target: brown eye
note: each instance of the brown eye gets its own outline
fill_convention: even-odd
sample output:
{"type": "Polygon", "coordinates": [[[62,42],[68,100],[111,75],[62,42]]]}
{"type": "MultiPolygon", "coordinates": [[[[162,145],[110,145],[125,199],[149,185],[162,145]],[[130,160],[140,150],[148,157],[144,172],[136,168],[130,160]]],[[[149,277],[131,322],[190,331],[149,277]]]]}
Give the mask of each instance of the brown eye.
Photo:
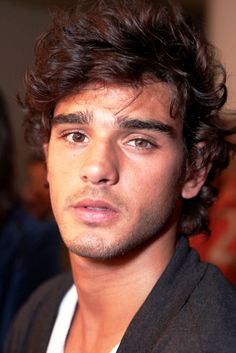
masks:
{"type": "Polygon", "coordinates": [[[145,139],[141,138],[135,138],[137,139],[130,140],[128,143],[128,145],[133,147],[135,148],[146,149],[150,149],[154,147],[154,145],[149,141],[145,139]]]}
{"type": "Polygon", "coordinates": [[[69,142],[74,143],[87,143],[88,141],[88,140],[87,136],[82,133],[78,132],[71,132],[73,133],[69,133],[66,137],[69,142]]]}

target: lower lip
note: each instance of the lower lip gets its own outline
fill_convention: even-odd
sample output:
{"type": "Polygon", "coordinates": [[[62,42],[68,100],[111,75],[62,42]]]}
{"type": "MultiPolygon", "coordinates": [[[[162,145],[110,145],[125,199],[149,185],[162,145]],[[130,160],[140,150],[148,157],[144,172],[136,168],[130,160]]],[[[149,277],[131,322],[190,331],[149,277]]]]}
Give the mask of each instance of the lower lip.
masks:
{"type": "Polygon", "coordinates": [[[87,223],[96,224],[100,224],[108,222],[112,220],[116,217],[117,217],[117,212],[114,211],[110,209],[105,209],[97,210],[84,207],[75,207],[74,210],[77,217],[82,221],[87,223]]]}

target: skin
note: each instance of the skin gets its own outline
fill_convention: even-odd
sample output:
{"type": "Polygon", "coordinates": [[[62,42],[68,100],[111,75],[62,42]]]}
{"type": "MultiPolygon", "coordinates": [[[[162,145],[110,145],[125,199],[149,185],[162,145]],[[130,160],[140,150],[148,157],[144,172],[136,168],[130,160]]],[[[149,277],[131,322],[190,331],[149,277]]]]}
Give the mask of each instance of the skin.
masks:
{"type": "Polygon", "coordinates": [[[174,252],[177,236],[177,227],[183,197],[190,198],[197,194],[204,180],[204,176],[195,176],[194,180],[186,178],[182,130],[182,123],[177,119],[172,118],[169,113],[171,89],[162,83],[152,83],[140,90],[125,86],[111,85],[104,86],[98,85],[89,86],[78,94],[63,99],[56,105],[49,143],[44,146],[47,164],[52,206],[64,241],[69,249],[74,279],[78,294],[80,306],[76,313],[67,339],[66,352],[109,352],[120,340],[129,323],[164,270],[174,252]]]}

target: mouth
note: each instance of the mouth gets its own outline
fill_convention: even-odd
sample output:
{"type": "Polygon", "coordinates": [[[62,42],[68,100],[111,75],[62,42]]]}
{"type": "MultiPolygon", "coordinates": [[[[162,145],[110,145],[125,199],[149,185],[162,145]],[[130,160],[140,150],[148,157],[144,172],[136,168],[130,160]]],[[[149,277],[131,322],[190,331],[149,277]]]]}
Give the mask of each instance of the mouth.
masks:
{"type": "Polygon", "coordinates": [[[110,208],[102,207],[98,207],[86,206],[83,208],[88,208],[86,209],[97,211],[107,210],[110,208]]]}
{"type": "Polygon", "coordinates": [[[108,201],[100,200],[84,199],[73,205],[72,206],[73,211],[80,221],[90,224],[99,224],[106,223],[114,219],[118,215],[118,211],[116,210],[114,206],[107,202],[108,201]]]}

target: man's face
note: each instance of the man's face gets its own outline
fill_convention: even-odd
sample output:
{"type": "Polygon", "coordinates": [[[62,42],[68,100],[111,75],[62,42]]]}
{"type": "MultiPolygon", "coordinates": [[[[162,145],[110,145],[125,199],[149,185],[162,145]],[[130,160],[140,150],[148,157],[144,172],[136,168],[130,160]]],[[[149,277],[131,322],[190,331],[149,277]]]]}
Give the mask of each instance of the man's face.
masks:
{"type": "Polygon", "coordinates": [[[181,193],[184,187],[183,176],[184,155],[183,151],[182,124],[178,119],[171,118],[169,114],[171,91],[166,85],[159,83],[147,85],[141,90],[117,85],[97,86],[89,86],[80,93],[61,100],[56,106],[52,126],[50,141],[45,147],[52,206],[63,238],[70,251],[82,256],[104,259],[124,254],[129,250],[141,246],[151,239],[157,239],[171,233],[175,238],[180,206],[181,193]]]}

